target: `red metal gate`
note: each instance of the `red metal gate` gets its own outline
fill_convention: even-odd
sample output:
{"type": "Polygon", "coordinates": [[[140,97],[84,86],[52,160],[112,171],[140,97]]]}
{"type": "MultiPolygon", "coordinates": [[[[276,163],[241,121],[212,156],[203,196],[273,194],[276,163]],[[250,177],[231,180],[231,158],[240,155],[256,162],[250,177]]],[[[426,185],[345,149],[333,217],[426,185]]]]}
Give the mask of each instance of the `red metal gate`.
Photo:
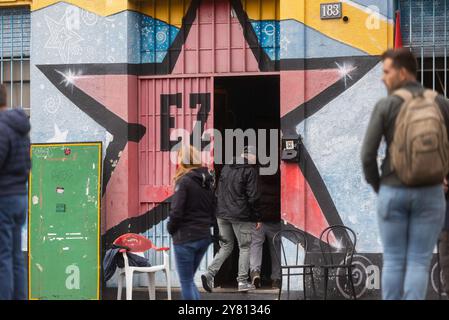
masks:
{"type": "MultiPolygon", "coordinates": [[[[145,126],[148,131],[139,144],[139,191],[140,213],[147,212],[170,196],[173,189],[172,182],[177,164],[170,160],[170,150],[178,141],[170,137],[174,130],[185,129],[188,135],[192,134],[195,125],[201,127],[202,131],[213,127],[213,81],[211,77],[193,77],[189,78],[171,78],[141,79],[139,86],[139,123],[145,126]]],[[[202,151],[204,160],[210,155],[209,146],[202,151]]],[[[203,142],[203,146],[207,143],[203,142]]]]}

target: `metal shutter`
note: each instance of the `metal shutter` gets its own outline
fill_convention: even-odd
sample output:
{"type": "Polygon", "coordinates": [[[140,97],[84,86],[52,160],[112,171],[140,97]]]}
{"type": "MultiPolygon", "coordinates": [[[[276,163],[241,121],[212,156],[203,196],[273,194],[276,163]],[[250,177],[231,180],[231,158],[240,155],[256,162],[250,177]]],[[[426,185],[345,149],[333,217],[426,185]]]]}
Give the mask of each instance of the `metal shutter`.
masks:
{"type": "Polygon", "coordinates": [[[14,8],[10,9],[0,9],[0,38],[1,48],[0,53],[1,57],[23,57],[21,56],[29,57],[30,53],[30,10],[27,8],[14,8]]]}
{"type": "Polygon", "coordinates": [[[447,16],[449,12],[449,1],[445,0],[399,0],[399,6],[401,17],[401,30],[404,46],[408,46],[412,47],[413,52],[419,56],[429,57],[436,56],[444,56],[445,48],[447,47],[448,29],[449,25],[447,16]]]}

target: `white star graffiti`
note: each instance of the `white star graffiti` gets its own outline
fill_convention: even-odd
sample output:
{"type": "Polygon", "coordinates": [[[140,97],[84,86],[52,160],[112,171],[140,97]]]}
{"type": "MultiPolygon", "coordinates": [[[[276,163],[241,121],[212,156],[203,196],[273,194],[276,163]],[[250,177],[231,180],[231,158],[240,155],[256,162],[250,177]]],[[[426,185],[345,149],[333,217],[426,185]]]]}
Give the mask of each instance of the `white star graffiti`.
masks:
{"type": "Polygon", "coordinates": [[[76,48],[78,43],[85,39],[83,38],[72,30],[69,29],[66,23],[66,13],[60,21],[56,21],[49,17],[45,16],[46,23],[48,28],[50,32],[50,36],[48,40],[45,45],[45,49],[57,49],[60,57],[64,63],[68,63],[70,58],[71,52],[74,48],[76,48]]]}
{"type": "Polygon", "coordinates": [[[352,80],[350,73],[356,69],[358,68],[351,65],[346,65],[346,63],[343,63],[343,66],[342,66],[336,62],[335,63],[339,69],[339,73],[342,78],[344,78],[345,86],[346,88],[347,86],[347,78],[351,79],[352,80]]]}
{"type": "Polygon", "coordinates": [[[53,137],[48,140],[47,139],[47,143],[53,143],[62,142],[66,142],[68,133],[68,130],[62,132],[59,128],[55,122],[54,127],[54,129],[55,133],[53,137]]]}

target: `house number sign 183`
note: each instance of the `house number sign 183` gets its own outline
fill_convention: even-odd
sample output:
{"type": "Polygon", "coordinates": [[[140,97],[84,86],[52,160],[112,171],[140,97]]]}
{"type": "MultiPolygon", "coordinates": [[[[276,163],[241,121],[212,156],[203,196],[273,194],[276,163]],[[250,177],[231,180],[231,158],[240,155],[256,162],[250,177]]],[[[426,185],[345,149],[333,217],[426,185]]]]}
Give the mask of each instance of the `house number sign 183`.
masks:
{"type": "Polygon", "coordinates": [[[324,3],[319,6],[321,10],[320,15],[321,19],[340,19],[342,16],[342,4],[340,3],[324,3]]]}

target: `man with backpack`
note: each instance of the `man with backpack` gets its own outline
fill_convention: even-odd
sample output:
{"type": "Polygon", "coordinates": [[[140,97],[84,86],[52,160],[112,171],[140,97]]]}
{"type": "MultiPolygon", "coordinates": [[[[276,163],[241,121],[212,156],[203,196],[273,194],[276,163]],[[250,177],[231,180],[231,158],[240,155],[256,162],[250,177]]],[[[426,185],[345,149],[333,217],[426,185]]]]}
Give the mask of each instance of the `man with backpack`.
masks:
{"type": "Polygon", "coordinates": [[[383,67],[383,81],[388,90],[388,97],[381,99],[373,110],[362,148],[362,159],[364,174],[367,181],[378,195],[378,206],[377,210],[379,230],[383,248],[382,297],[389,300],[403,299],[418,300],[425,299],[428,282],[428,273],[433,251],[443,225],[445,209],[445,200],[443,188],[443,181],[449,170],[449,102],[434,91],[425,89],[416,79],[418,65],[415,57],[406,47],[395,50],[388,50],[382,55],[383,67]],[[377,163],[378,149],[383,137],[387,146],[385,158],[382,164],[380,177],[377,163]]]}

